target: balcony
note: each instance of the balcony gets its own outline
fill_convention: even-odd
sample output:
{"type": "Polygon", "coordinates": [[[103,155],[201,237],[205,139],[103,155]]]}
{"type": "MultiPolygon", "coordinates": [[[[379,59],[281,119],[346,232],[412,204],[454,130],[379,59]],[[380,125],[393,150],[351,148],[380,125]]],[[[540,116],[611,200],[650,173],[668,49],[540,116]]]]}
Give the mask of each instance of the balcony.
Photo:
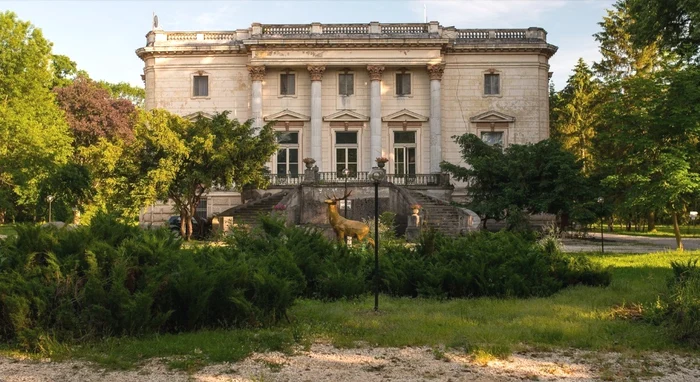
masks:
{"type": "MultiPolygon", "coordinates": [[[[302,184],[315,185],[338,185],[343,184],[347,181],[348,184],[371,184],[372,180],[368,176],[368,172],[359,172],[349,175],[347,178],[336,172],[315,172],[311,171],[304,175],[292,175],[268,174],[269,187],[294,187],[302,184]]],[[[385,182],[400,186],[422,188],[443,188],[450,187],[450,178],[449,174],[441,173],[443,174],[412,174],[408,175],[386,174],[385,182]]]]}

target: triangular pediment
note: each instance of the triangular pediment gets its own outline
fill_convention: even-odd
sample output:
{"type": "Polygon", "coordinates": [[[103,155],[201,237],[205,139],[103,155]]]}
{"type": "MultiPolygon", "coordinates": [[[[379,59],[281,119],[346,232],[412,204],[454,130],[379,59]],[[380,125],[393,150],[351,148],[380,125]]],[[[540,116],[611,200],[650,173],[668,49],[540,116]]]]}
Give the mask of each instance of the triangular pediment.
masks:
{"type": "Polygon", "coordinates": [[[341,110],[337,112],[323,117],[323,121],[338,122],[364,122],[369,121],[369,117],[353,111],[351,110],[341,110]]]}
{"type": "Polygon", "coordinates": [[[185,115],[182,117],[184,118],[191,121],[195,121],[198,117],[202,117],[208,119],[212,119],[214,115],[206,112],[198,111],[200,112],[197,112],[185,115]]]}
{"type": "Polygon", "coordinates": [[[264,121],[292,122],[299,121],[310,121],[310,117],[290,110],[286,109],[276,113],[263,117],[264,121]]]}
{"type": "Polygon", "coordinates": [[[515,117],[504,114],[493,110],[488,111],[472,117],[470,119],[471,122],[515,122],[515,117]]]}
{"type": "Polygon", "coordinates": [[[382,121],[389,122],[423,122],[428,121],[428,117],[414,112],[407,109],[404,109],[386,116],[382,117],[382,121]]]}

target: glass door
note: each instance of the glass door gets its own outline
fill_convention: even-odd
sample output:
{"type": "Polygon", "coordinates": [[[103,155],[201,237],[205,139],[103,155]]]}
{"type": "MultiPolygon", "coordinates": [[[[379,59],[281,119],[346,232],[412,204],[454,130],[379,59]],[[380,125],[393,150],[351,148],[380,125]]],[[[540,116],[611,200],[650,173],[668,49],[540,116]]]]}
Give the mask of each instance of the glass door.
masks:
{"type": "Polygon", "coordinates": [[[276,172],[278,178],[286,177],[297,178],[299,174],[299,168],[300,164],[299,157],[299,132],[278,132],[277,137],[279,148],[276,157],[276,172]]]}
{"type": "Polygon", "coordinates": [[[358,169],[358,145],[357,132],[336,132],[336,148],[335,152],[336,170],[337,178],[340,179],[344,178],[343,170],[346,168],[350,170],[349,177],[356,177],[358,169]]]}
{"type": "Polygon", "coordinates": [[[397,178],[404,177],[410,178],[415,176],[416,172],[416,132],[396,131],[394,133],[394,173],[397,178]]]}

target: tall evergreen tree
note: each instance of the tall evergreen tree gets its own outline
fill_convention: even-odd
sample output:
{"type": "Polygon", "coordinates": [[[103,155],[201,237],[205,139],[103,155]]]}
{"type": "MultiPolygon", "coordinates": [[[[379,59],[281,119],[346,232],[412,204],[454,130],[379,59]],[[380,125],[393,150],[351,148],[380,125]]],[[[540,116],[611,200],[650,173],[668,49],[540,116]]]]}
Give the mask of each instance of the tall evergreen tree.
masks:
{"type": "Polygon", "coordinates": [[[552,138],[560,142],[563,148],[573,154],[583,162],[583,169],[585,173],[590,172],[593,162],[591,147],[591,140],[595,134],[596,105],[599,86],[595,79],[591,70],[581,57],[579,59],[573,73],[568,80],[565,89],[553,96],[551,112],[552,116],[551,127],[552,138]]]}

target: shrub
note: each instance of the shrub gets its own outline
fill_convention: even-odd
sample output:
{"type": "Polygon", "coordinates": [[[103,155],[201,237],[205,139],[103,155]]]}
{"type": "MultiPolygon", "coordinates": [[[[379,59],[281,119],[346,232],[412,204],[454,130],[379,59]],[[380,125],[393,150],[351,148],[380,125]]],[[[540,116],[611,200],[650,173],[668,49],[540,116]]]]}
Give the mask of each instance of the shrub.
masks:
{"type": "Polygon", "coordinates": [[[666,326],[674,338],[693,347],[700,347],[700,269],[697,258],[684,263],[675,261],[671,263],[673,275],[669,280],[669,288],[667,294],[659,298],[656,305],[646,311],[645,317],[653,323],[666,326]]]}

